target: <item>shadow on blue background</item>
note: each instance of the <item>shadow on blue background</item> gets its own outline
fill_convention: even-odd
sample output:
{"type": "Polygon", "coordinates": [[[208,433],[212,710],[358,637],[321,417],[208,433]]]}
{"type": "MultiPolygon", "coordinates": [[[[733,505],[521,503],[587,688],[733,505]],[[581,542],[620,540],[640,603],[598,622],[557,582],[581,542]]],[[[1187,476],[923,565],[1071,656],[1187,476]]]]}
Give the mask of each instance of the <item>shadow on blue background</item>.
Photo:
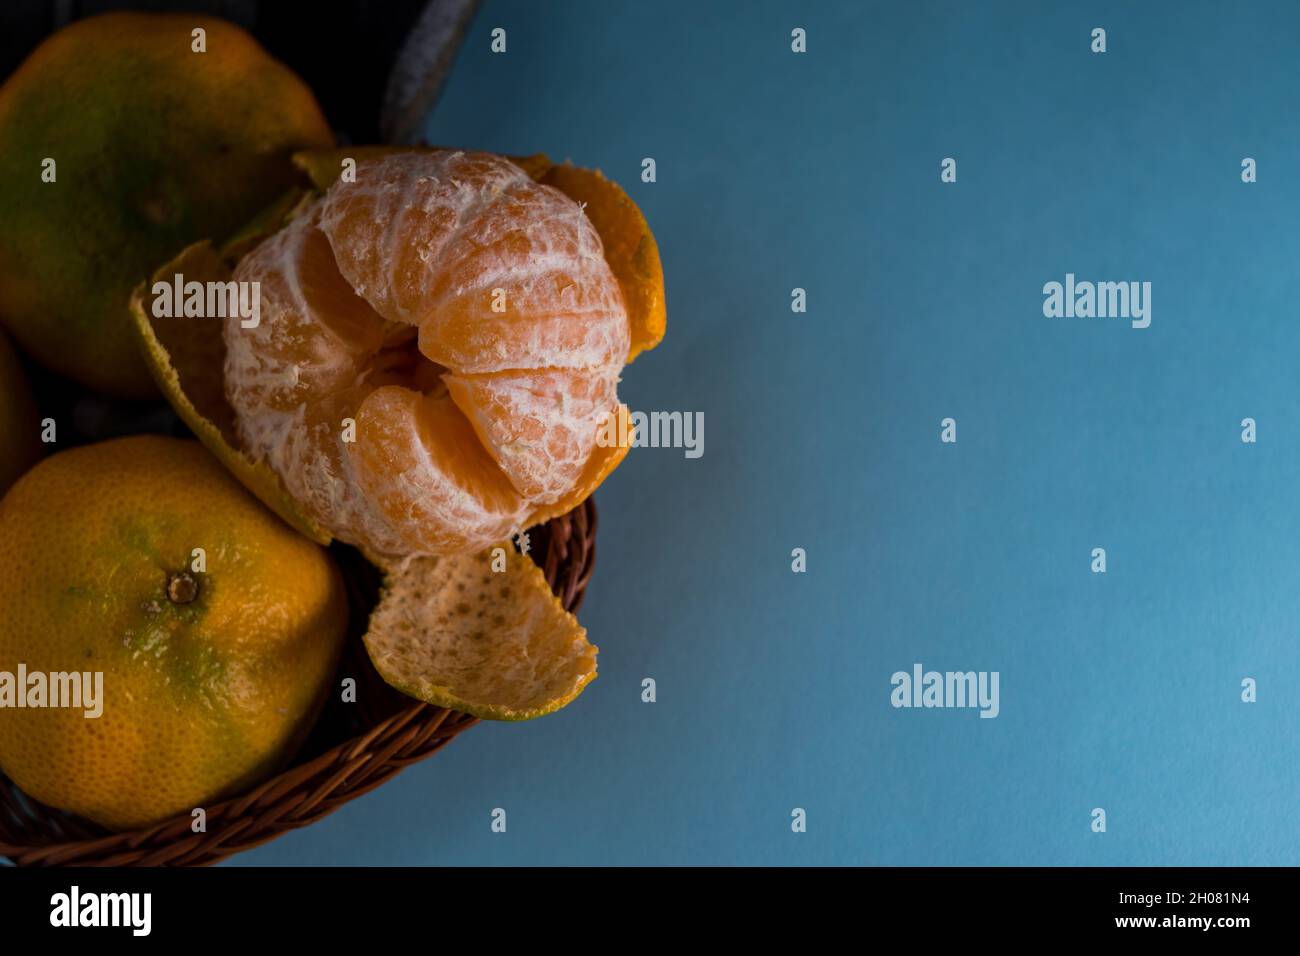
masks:
{"type": "Polygon", "coordinates": [[[601,650],[601,677],[565,712],[527,725],[486,725],[325,821],[235,859],[236,864],[707,864],[1293,864],[1300,856],[1297,814],[1297,620],[1300,609],[1300,425],[1297,314],[1300,8],[1290,4],[963,4],[644,4],[487,2],[428,127],[430,141],[518,154],[540,151],[605,170],[641,203],[660,241],[667,281],[668,339],[625,371],[621,395],[634,408],[705,412],[705,456],[655,448],[636,451],[600,492],[599,566],[581,617],[601,650]],[[972,710],[893,710],[889,675],[918,661],[932,669],[1000,671],[1001,716],[981,721],[972,710]],[[1152,324],[1043,317],[1041,286],[1070,272],[1082,279],[1152,281],[1152,324]],[[1108,29],[1108,53],[1089,52],[1092,27],[1108,29]],[[939,421],[957,419],[959,443],[939,442],[939,421]],[[507,29],[508,53],[489,53],[490,30],[507,29]],[[1242,444],[1239,422],[1258,419],[1259,443],[1242,444]],[[940,183],[939,162],[957,158],[958,183],[940,183]],[[1259,183],[1240,182],[1244,156],[1258,159],[1259,183]],[[808,549],[808,573],[790,573],[793,547],[808,549]],[[1108,573],[1089,573],[1093,547],[1107,549],[1108,573]],[[790,52],[792,27],[808,30],[808,53],[790,52]],[[808,290],[808,313],[791,313],[791,288],[808,290]],[[1240,702],[1245,676],[1259,681],[1259,703],[1240,702]],[[494,807],[508,810],[507,834],[489,832],[494,807]],[[1108,833],[1090,832],[1092,808],[1106,808],[1108,833]],[[808,833],[791,833],[793,807],[807,809],[808,833]],[[641,680],[657,680],[658,703],[641,703],[641,680]],[[645,156],[656,158],[658,182],[639,181],[645,156]]]}

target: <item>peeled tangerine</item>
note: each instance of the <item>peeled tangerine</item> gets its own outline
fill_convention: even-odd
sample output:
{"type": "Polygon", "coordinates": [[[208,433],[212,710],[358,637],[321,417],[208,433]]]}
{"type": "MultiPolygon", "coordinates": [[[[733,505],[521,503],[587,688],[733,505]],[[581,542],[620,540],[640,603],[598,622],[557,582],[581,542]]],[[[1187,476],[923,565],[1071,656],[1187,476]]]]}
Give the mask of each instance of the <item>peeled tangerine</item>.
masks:
{"type": "Polygon", "coordinates": [[[270,465],[311,521],[373,556],[446,555],[478,550],[580,502],[627,450],[596,441],[607,419],[619,410],[615,387],[631,346],[628,309],[597,232],[578,201],[531,178],[509,159],[482,153],[425,150],[361,159],[353,181],[339,181],[240,261],[233,278],[260,284],[260,322],[255,326],[234,315],[225,324],[225,386],[243,452],[270,465]]]}
{"type": "Polygon", "coordinates": [[[443,150],[352,147],[296,155],[317,192],[287,195],[219,250],[207,242],[191,245],[136,292],[132,311],[152,370],[163,391],[196,434],[256,495],[307,536],[326,544],[333,536],[360,547],[387,575],[364,642],[384,680],[416,698],[486,718],[518,720],[553,712],[575,698],[596,674],[596,650],[530,559],[488,547],[578,505],[622,459],[628,447],[597,441],[612,414],[626,415],[615,391],[622,365],[661,340],[665,326],[662,271],[654,238],[635,203],[601,174],[537,156],[518,159],[443,150]],[[170,286],[176,274],[200,283],[257,282],[258,316],[234,315],[219,326],[155,311],[147,289],[170,286]],[[356,160],[355,179],[334,182],[345,159],[356,160]]]}

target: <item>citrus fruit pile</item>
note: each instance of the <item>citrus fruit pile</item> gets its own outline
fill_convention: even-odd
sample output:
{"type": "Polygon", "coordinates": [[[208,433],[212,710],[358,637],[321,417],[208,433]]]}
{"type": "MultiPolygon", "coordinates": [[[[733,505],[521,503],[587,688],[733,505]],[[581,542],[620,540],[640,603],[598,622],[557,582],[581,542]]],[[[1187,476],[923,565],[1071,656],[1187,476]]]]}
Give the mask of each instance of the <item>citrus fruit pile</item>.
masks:
{"type": "MultiPolygon", "coordinates": [[[[50,39],[0,88],[0,319],[54,387],[140,397],[159,390],[199,441],[138,436],[55,453],[17,480],[0,509],[0,671],[104,672],[104,717],[88,721],[76,710],[6,708],[0,682],[0,768],[31,796],[115,828],[142,826],[248,787],[291,759],[331,688],[342,643],[359,640],[384,681],[414,698],[481,717],[508,720],[535,718],[569,704],[596,675],[596,648],[511,538],[580,505],[626,456],[629,446],[602,437],[627,434],[616,388],[624,366],[664,337],[663,275],[653,234],[632,199],[600,173],[547,159],[425,147],[335,147],[310,90],[234,26],[201,17],[116,14],[84,20],[50,39]],[[347,593],[329,544],[354,547],[385,576],[365,633],[347,634],[347,593]],[[211,309],[213,290],[252,290],[256,310],[211,309]],[[162,308],[174,288],[207,290],[207,310],[162,308]],[[55,159],[57,176],[41,181],[43,158],[55,159]],[[203,27],[207,48],[195,52],[195,27],[203,27]]],[[[0,342],[0,399],[0,438],[0,492],[37,458],[41,423],[18,366],[0,342]]]]}

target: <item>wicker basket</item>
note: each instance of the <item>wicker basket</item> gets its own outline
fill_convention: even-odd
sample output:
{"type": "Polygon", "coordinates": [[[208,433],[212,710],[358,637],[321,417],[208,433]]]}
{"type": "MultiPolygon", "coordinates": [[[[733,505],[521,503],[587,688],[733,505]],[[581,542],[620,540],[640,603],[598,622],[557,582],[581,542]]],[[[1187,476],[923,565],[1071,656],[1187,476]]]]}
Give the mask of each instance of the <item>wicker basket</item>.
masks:
{"type": "MultiPolygon", "coordinates": [[[[273,839],[287,831],[307,826],[388,780],[402,769],[429,756],[477,721],[472,716],[410,700],[389,688],[370,665],[360,639],[368,612],[377,597],[378,575],[350,549],[337,548],[349,582],[352,612],[351,633],[337,677],[356,677],[358,703],[344,704],[333,694],[294,765],[242,795],[207,807],[206,833],[191,832],[192,816],[187,812],[147,829],[115,834],[65,812],[42,806],[24,795],[7,777],[0,773],[0,854],[19,865],[127,866],[206,865],[273,839]]],[[[542,568],[554,592],[571,612],[579,607],[593,567],[596,512],[591,498],[572,512],[530,532],[530,554],[542,568]]]]}

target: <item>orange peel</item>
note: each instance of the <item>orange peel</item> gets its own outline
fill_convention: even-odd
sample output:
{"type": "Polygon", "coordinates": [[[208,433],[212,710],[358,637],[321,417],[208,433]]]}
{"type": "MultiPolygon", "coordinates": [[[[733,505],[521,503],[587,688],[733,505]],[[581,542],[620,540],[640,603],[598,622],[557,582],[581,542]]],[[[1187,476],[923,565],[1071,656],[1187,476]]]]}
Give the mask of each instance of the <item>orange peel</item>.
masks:
{"type": "Polygon", "coordinates": [[[503,553],[420,557],[388,566],[384,588],[364,640],[370,659],[385,682],[409,696],[486,719],[516,721],[540,717],[560,709],[577,697],[596,675],[597,648],[588,642],[585,630],[553,594],[539,568],[530,559],[504,547],[503,553]],[[493,563],[504,561],[503,570],[493,570],[493,563]]]}
{"type": "Polygon", "coordinates": [[[332,536],[305,513],[288,493],[278,475],[265,462],[255,462],[240,450],[234,426],[234,413],[226,399],[220,375],[212,372],[222,367],[226,351],[219,324],[180,317],[154,317],[150,292],[154,282],[170,282],[175,274],[185,275],[187,281],[231,281],[232,267],[206,240],[187,247],[174,259],[156,271],[148,284],[140,284],[130,298],[130,311],[138,333],[148,367],[164,396],[195,435],[254,495],[296,530],[322,545],[330,543],[332,536]]]}

